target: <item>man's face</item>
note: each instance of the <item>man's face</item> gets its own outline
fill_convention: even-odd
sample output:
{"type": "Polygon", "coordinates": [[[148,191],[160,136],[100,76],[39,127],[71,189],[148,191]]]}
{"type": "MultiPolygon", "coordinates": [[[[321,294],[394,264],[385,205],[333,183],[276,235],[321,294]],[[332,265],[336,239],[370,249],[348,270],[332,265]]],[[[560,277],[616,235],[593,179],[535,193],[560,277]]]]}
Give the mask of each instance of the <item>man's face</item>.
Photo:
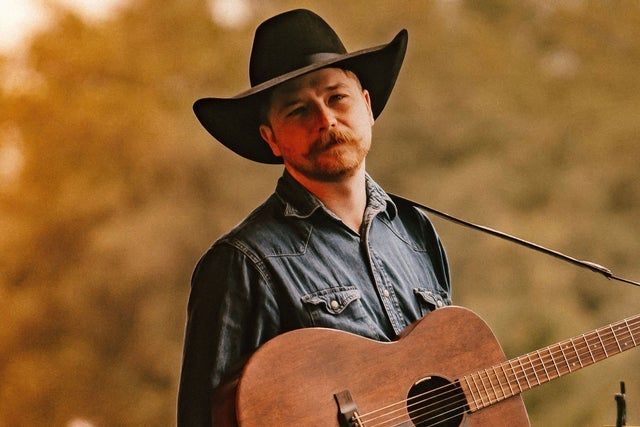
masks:
{"type": "Polygon", "coordinates": [[[371,129],[374,121],[368,92],[362,89],[356,79],[349,73],[337,68],[326,68],[299,77],[276,88],[271,97],[271,104],[268,114],[269,124],[260,125],[260,133],[275,155],[282,157],[285,165],[294,175],[298,173],[310,179],[322,181],[336,181],[343,177],[352,175],[363,163],[371,144],[371,129]]]}

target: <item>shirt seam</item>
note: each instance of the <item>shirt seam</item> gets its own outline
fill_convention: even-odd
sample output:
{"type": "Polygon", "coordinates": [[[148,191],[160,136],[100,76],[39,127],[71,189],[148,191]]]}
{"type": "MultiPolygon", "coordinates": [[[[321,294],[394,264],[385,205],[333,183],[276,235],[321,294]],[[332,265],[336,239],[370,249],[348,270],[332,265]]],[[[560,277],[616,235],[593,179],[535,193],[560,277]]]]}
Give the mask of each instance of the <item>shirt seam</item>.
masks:
{"type": "Polygon", "coordinates": [[[391,222],[389,222],[382,220],[381,222],[397,237],[409,246],[410,246],[413,251],[421,253],[427,253],[429,252],[427,248],[421,248],[416,245],[411,241],[410,241],[404,237],[392,226],[391,222]]]}
{"type": "Polygon", "coordinates": [[[260,257],[251,251],[248,246],[244,244],[241,240],[235,238],[219,242],[222,244],[226,244],[230,246],[238,251],[243,254],[246,259],[250,261],[251,265],[256,269],[262,278],[268,285],[268,287],[272,296],[275,296],[273,289],[273,283],[271,277],[264,264],[260,257]]]}
{"type": "Polygon", "coordinates": [[[301,251],[297,253],[285,253],[279,254],[263,255],[265,259],[270,258],[290,257],[295,256],[301,256],[306,254],[311,237],[313,233],[314,226],[310,224],[309,227],[308,234],[301,251]]]}

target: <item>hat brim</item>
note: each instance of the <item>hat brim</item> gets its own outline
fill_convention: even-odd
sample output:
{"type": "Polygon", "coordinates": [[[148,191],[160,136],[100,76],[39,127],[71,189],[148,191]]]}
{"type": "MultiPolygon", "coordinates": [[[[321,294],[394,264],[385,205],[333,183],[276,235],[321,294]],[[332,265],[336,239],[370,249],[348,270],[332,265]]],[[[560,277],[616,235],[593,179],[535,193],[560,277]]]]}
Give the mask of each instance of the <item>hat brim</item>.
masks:
{"type": "Polygon", "coordinates": [[[269,90],[278,85],[307,73],[331,66],[350,70],[358,76],[363,87],[369,91],[373,115],[376,119],[384,108],[394,86],[406,52],[408,34],[406,30],[402,30],[387,44],[333,57],[290,72],[262,83],[232,98],[203,98],[196,101],[193,106],[195,114],[202,125],[210,134],[224,145],[241,156],[254,161],[269,164],[282,164],[282,158],[274,155],[259,133],[259,111],[262,99],[269,90]]]}

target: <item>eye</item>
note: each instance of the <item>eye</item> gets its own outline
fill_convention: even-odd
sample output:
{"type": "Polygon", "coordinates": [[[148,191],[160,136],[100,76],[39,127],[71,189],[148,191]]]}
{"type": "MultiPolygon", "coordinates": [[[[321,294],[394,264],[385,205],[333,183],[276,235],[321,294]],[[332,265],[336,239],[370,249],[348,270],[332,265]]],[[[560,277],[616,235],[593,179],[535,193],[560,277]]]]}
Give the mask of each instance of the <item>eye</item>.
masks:
{"type": "Polygon", "coordinates": [[[347,98],[347,95],[345,94],[335,94],[330,97],[330,99],[331,101],[336,102],[342,101],[343,99],[347,98]]]}
{"type": "Polygon", "coordinates": [[[287,116],[288,117],[292,117],[299,116],[305,114],[307,110],[306,107],[302,106],[298,106],[300,107],[295,108],[288,113],[287,116]]]}

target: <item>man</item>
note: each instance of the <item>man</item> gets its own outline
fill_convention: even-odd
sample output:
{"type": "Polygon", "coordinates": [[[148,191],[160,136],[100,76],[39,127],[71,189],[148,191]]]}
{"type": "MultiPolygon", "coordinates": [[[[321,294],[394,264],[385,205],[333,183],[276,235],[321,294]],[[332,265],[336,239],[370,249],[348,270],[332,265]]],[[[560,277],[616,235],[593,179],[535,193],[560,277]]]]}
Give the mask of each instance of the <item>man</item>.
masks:
{"type": "Polygon", "coordinates": [[[198,119],[215,138],[245,158],[264,163],[284,163],[284,172],[272,196],[231,232],[219,239],[198,263],[192,279],[178,407],[179,425],[211,425],[210,405],[213,389],[232,378],[255,349],[274,336],[294,329],[316,326],[340,329],[381,341],[395,340],[405,327],[435,308],[450,303],[449,276],[445,253],[429,220],[412,206],[388,196],[365,172],[365,159],[372,142],[372,125],[386,104],[404,58],[408,33],[402,31],[388,44],[347,54],[337,35],[321,18],[308,10],[295,10],[274,17],[261,24],[256,31],[250,62],[251,89],[231,99],[204,98],[193,106],[198,119]]]}

